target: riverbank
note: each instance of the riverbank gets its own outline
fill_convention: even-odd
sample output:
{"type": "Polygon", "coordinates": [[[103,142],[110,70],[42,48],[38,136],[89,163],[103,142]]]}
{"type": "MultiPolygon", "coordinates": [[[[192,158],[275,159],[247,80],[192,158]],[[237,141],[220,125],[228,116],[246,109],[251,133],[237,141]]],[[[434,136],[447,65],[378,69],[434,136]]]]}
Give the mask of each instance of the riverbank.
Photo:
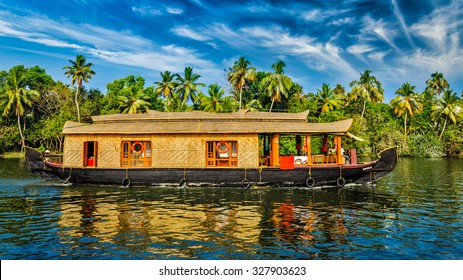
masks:
{"type": "Polygon", "coordinates": [[[22,152],[6,152],[2,154],[0,154],[0,158],[24,158],[24,153],[22,152]]]}

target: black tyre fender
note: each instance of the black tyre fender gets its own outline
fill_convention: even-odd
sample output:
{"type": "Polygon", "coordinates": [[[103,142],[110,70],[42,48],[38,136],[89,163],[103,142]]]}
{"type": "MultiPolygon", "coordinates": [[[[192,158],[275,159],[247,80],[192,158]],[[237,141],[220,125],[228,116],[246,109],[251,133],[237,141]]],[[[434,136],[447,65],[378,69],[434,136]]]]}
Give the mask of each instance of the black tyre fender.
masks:
{"type": "Polygon", "coordinates": [[[342,187],[346,184],[346,180],[342,177],[339,177],[336,182],[338,187],[342,187]]]}
{"type": "Polygon", "coordinates": [[[307,178],[305,182],[306,186],[309,188],[313,188],[315,186],[315,182],[316,183],[314,178],[310,176],[310,177],[307,178]]]}
{"type": "Polygon", "coordinates": [[[179,188],[187,188],[188,186],[188,181],[186,179],[182,179],[179,183],[179,188]]]}
{"type": "Polygon", "coordinates": [[[245,189],[246,189],[250,188],[252,184],[251,183],[249,180],[245,179],[244,179],[241,184],[241,187],[245,189]]]}
{"type": "Polygon", "coordinates": [[[123,179],[121,183],[122,185],[122,187],[126,188],[130,186],[131,184],[131,179],[128,177],[127,177],[123,179]]]}

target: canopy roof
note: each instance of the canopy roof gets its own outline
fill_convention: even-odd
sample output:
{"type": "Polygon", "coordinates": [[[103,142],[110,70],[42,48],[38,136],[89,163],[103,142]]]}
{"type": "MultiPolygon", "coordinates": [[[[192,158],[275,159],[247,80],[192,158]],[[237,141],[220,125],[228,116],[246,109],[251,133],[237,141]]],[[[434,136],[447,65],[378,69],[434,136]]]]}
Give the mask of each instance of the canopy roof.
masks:
{"type": "Polygon", "coordinates": [[[307,123],[306,119],[309,111],[298,113],[277,113],[253,112],[241,110],[233,113],[209,113],[201,111],[183,112],[168,112],[150,111],[144,114],[121,114],[97,116],[92,117],[94,124],[87,124],[67,121],[63,129],[63,134],[160,134],[216,134],[220,133],[237,134],[272,133],[309,134],[336,133],[346,133],[352,124],[352,119],[348,119],[336,122],[328,123],[307,123]]]}

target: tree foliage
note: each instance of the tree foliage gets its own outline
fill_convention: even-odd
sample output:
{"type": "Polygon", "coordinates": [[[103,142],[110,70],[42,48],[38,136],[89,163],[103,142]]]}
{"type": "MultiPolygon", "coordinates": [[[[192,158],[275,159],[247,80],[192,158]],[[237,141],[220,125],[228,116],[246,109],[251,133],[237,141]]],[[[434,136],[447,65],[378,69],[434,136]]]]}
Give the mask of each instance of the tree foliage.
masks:
{"type": "MultiPolygon", "coordinates": [[[[194,72],[192,67],[187,66],[181,74],[168,71],[161,72],[158,80],[147,83],[143,77],[130,75],[107,84],[105,93],[95,89],[87,89],[82,85],[96,73],[92,70],[93,64],[86,62],[84,57],[77,56],[65,70],[75,88],[55,80],[38,66],[27,68],[21,65],[0,72],[0,148],[0,152],[20,150],[23,145],[58,151],[62,150],[64,137],[61,133],[65,121],[91,122],[91,116],[120,113],[142,113],[149,109],[163,111],[181,111],[202,110],[215,113],[236,111],[242,109],[254,111],[308,112],[308,122],[330,122],[350,118],[354,120],[350,132],[366,141],[359,141],[346,137],[343,143],[344,148],[356,148],[359,155],[373,154],[392,146],[399,147],[399,154],[420,157],[463,155],[463,123],[462,96],[453,91],[442,73],[436,72],[425,82],[426,88],[422,93],[416,92],[416,87],[406,82],[396,90],[396,96],[389,104],[383,103],[384,95],[381,82],[368,69],[360,74],[360,78],[351,82],[347,88],[338,83],[334,88],[322,82],[315,93],[307,92],[284,73],[285,62],[279,61],[272,66],[274,72],[257,71],[245,57],[241,57],[229,68],[226,74],[229,87],[213,83],[207,86],[201,82],[201,75],[194,72]]],[[[281,138],[281,153],[296,154],[293,136],[286,136],[281,138]]],[[[321,139],[313,136],[312,145],[315,153],[321,139]]]]}

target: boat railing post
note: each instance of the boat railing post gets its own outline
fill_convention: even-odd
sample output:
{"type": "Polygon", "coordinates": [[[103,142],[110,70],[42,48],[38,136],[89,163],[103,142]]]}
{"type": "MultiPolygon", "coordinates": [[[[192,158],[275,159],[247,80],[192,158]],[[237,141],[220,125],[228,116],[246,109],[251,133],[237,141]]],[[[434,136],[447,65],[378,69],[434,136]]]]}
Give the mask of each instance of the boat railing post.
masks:
{"type": "Polygon", "coordinates": [[[312,161],[311,148],[311,135],[306,135],[305,140],[306,143],[305,143],[307,159],[307,165],[312,165],[312,161]]]}
{"type": "Polygon", "coordinates": [[[337,164],[341,164],[345,163],[343,161],[344,158],[341,151],[342,151],[341,142],[341,136],[337,135],[334,136],[334,137],[336,149],[336,162],[337,164]]]}

